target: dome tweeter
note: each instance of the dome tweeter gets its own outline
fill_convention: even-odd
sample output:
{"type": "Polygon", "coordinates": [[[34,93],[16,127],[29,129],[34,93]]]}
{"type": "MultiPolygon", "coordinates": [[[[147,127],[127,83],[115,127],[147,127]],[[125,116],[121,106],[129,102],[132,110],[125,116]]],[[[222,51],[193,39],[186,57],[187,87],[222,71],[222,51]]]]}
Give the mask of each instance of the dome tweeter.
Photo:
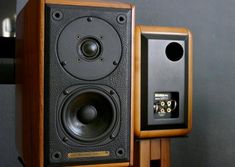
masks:
{"type": "Polygon", "coordinates": [[[102,50],[100,42],[99,43],[96,39],[92,38],[85,38],[81,43],[81,45],[79,47],[82,55],[84,56],[85,60],[93,60],[97,58],[98,57],[99,57],[101,50],[102,50]]]}

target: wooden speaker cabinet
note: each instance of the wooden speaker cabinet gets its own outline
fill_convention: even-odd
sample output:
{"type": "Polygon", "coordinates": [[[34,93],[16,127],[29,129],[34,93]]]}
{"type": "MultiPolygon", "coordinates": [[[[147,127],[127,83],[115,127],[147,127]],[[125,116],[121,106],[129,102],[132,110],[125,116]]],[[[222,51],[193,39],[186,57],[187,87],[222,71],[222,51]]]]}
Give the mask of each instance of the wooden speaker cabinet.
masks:
{"type": "Polygon", "coordinates": [[[131,166],[133,161],[133,138],[134,133],[133,122],[133,88],[134,82],[133,78],[134,44],[134,6],[126,3],[73,0],[29,0],[17,17],[17,46],[16,71],[17,93],[17,146],[23,162],[26,167],[60,166],[131,166]]]}
{"type": "Polygon", "coordinates": [[[157,26],[136,26],[135,41],[136,45],[135,62],[135,95],[134,93],[135,101],[134,109],[135,113],[135,136],[139,138],[170,137],[169,136],[187,135],[192,127],[192,36],[189,30],[184,28],[159,27],[157,26]]]}

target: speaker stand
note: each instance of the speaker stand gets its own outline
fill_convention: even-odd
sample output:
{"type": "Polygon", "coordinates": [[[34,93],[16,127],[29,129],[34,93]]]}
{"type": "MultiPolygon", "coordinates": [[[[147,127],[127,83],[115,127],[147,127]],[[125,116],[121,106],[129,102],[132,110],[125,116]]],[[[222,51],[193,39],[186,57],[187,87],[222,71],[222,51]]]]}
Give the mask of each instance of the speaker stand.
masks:
{"type": "Polygon", "coordinates": [[[143,140],[145,139],[137,140],[135,142],[135,152],[134,163],[134,167],[170,167],[170,139],[168,138],[162,138],[158,139],[151,139],[143,140]]]}

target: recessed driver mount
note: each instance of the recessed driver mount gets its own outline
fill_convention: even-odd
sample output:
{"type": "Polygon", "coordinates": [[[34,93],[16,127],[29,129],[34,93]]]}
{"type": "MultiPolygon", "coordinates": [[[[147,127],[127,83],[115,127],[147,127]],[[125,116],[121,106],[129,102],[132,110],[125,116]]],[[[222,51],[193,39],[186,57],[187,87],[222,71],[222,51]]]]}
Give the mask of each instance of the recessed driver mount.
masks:
{"type": "Polygon", "coordinates": [[[58,133],[60,137],[65,143],[74,146],[85,145],[103,145],[108,143],[114,139],[119,131],[120,125],[120,103],[119,98],[116,92],[111,88],[107,86],[99,85],[88,85],[84,86],[73,86],[66,89],[60,96],[58,102],[57,125],[58,133]]]}
{"type": "Polygon", "coordinates": [[[82,17],[73,21],[65,26],[58,39],[57,44],[57,48],[58,56],[60,63],[65,70],[71,75],[79,79],[86,80],[97,80],[105,77],[114,71],[119,63],[121,59],[122,55],[122,47],[121,40],[116,30],[107,22],[102,19],[94,17],[82,17]]]}

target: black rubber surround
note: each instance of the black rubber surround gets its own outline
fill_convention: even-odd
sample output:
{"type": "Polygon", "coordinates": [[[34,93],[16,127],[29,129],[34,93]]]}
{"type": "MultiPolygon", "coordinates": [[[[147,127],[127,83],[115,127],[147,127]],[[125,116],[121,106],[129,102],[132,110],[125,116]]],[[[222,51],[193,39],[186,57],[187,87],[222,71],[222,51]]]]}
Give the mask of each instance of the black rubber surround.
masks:
{"type": "Polygon", "coordinates": [[[83,17],[77,19],[66,25],[60,34],[57,43],[57,54],[60,62],[65,70],[71,75],[79,79],[86,80],[97,80],[107,76],[115,70],[119,63],[121,59],[122,55],[122,47],[121,40],[117,32],[110,24],[103,20],[99,18],[93,17],[83,17]],[[84,53],[82,47],[85,40],[90,40],[98,46],[98,51],[94,55],[89,58],[84,53]]]}
{"type": "Polygon", "coordinates": [[[113,140],[119,131],[120,121],[119,101],[118,97],[114,91],[110,88],[105,86],[103,90],[99,87],[87,87],[82,87],[84,88],[74,90],[66,96],[62,95],[61,98],[63,98],[62,102],[60,106],[60,111],[58,115],[59,124],[65,136],[61,135],[62,139],[66,138],[66,143],[74,145],[79,144],[86,145],[99,144],[103,145],[113,140]],[[88,115],[84,114],[84,109],[87,114],[88,115]]]}

